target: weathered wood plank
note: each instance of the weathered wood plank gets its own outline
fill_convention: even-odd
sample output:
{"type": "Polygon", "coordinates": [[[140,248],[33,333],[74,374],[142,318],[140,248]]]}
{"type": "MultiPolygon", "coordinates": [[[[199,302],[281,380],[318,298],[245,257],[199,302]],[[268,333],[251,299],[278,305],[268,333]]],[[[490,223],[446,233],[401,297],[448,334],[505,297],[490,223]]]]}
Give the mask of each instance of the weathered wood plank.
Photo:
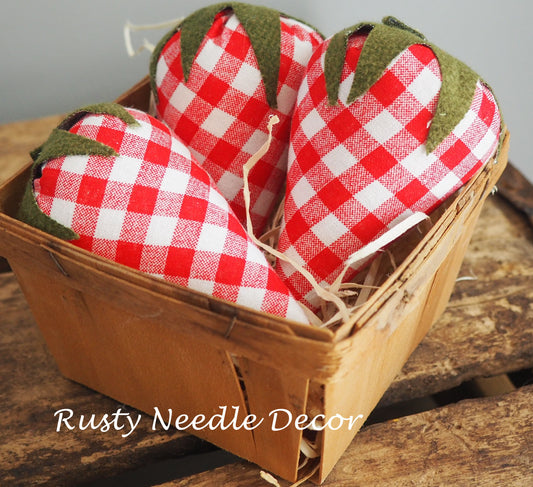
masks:
{"type": "Polygon", "coordinates": [[[498,183],[499,193],[516,207],[526,215],[532,225],[533,225],[533,184],[525,178],[523,174],[510,164],[507,167],[498,183]]]}
{"type": "MultiPolygon", "coordinates": [[[[382,487],[422,486],[426,487],[448,485],[469,487],[473,485],[498,485],[533,486],[533,386],[528,386],[506,395],[480,399],[467,400],[437,409],[370,426],[361,430],[324,483],[323,486],[352,487],[374,485],[382,487]]],[[[264,487],[268,485],[260,476],[260,468],[247,463],[242,462],[186,478],[162,484],[158,487],[210,487],[214,485],[223,485],[227,487],[264,487]]],[[[279,480],[280,486],[285,487],[289,483],[279,480]]],[[[311,482],[305,482],[302,486],[312,486],[311,482]]]]}
{"type": "Polygon", "coordinates": [[[422,396],[450,388],[477,376],[489,376],[533,366],[533,306],[533,230],[528,224],[527,220],[505,201],[495,195],[487,200],[476,228],[459,275],[467,279],[457,282],[447,309],[412,355],[381,401],[382,405],[422,396]]]}
{"type": "MultiPolygon", "coordinates": [[[[31,316],[17,283],[12,274],[0,274],[0,455],[0,485],[72,485],[76,482],[106,477],[127,469],[136,468],[154,461],[212,449],[211,445],[173,429],[168,432],[159,427],[152,431],[152,420],[145,414],[133,433],[123,438],[122,433],[130,430],[129,425],[119,432],[113,428],[107,432],[75,429],[69,432],[63,424],[60,432],[56,431],[58,417],[54,417],[55,412],[64,408],[74,410],[73,419],[79,419],[80,414],[89,415],[94,413],[99,421],[104,414],[112,415],[119,408],[132,414],[132,420],[137,418],[137,412],[62,377],[59,373],[31,316]]],[[[123,416],[121,423],[128,424],[123,416]]]]}

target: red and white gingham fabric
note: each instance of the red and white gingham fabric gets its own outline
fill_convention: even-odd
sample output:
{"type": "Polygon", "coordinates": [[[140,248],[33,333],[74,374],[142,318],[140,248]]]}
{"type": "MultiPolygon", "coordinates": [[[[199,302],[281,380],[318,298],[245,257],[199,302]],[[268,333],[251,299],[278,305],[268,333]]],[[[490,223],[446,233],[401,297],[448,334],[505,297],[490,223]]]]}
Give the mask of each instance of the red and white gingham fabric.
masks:
{"type": "MultiPolygon", "coordinates": [[[[309,270],[323,287],[331,284],[344,268],[344,263],[350,255],[414,212],[429,212],[468,180],[496,151],[500,131],[500,117],[493,95],[486,86],[478,82],[470,109],[448,137],[431,154],[426,154],[425,142],[438,99],[441,83],[441,77],[438,62],[430,48],[420,45],[411,46],[394,59],[379,80],[363,95],[350,104],[346,103],[357,63],[366,35],[356,34],[350,38],[341,81],[338,106],[328,106],[323,67],[328,40],[313,55],[299,93],[294,115],[288,165],[288,176],[283,225],[278,249],[309,270]]],[[[279,260],[276,269],[296,297],[313,310],[319,301],[309,282],[288,263],[279,260]]],[[[346,280],[352,279],[356,271],[352,270],[346,274],[346,280]]]]}
{"type": "Polygon", "coordinates": [[[87,115],[73,126],[70,131],[113,147],[119,155],[111,157],[97,156],[68,156],[52,159],[44,163],[41,176],[34,181],[34,194],[41,210],[55,220],[72,229],[80,236],[73,244],[104,257],[169,281],[245,306],[298,321],[308,323],[303,311],[250,238],[209,176],[192,158],[189,151],[163,123],[137,110],[127,109],[141,125],[130,126],[112,115],[87,115]]]}
{"type": "Polygon", "coordinates": [[[273,140],[268,152],[255,166],[249,177],[251,197],[250,212],[254,233],[260,235],[285,183],[290,122],[298,90],[308,60],[313,50],[322,40],[319,34],[306,25],[291,19],[281,17],[281,56],[277,95],[278,109],[269,108],[266,98],[266,93],[255,55],[248,37],[236,16],[231,10],[226,10],[217,15],[193,62],[189,77],[185,84],[181,62],[180,31],[176,33],[166,44],[157,63],[155,78],[158,98],[157,113],[185,143],[199,162],[213,178],[218,188],[230,203],[240,221],[245,225],[246,217],[243,193],[242,167],[266,140],[268,135],[267,125],[270,115],[277,115],[281,121],[273,128],[273,140]]]}

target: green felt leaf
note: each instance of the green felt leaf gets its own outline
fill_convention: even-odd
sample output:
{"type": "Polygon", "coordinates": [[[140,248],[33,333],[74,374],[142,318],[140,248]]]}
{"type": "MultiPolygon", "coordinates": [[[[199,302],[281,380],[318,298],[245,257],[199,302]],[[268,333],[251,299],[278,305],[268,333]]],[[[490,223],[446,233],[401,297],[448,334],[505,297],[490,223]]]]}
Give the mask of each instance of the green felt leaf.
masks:
{"type": "Polygon", "coordinates": [[[430,128],[426,144],[426,149],[428,153],[432,152],[451,132],[463,118],[469,109],[471,105],[476,87],[479,77],[474,71],[464,64],[444,51],[434,46],[430,46],[433,50],[439,62],[442,79],[442,83],[435,113],[430,128]]]}
{"type": "Polygon", "coordinates": [[[253,6],[245,4],[236,3],[233,8],[236,15],[250,39],[255,54],[265,87],[267,101],[270,107],[277,108],[277,90],[279,75],[281,52],[281,31],[280,12],[269,8],[253,6]]]}
{"type": "Polygon", "coordinates": [[[220,3],[214,4],[196,11],[183,20],[180,27],[181,35],[181,51],[182,67],[185,81],[187,82],[194,59],[217,14],[227,8],[231,7],[232,2],[227,3],[220,3]]]}
{"type": "Polygon", "coordinates": [[[406,49],[415,44],[422,44],[432,49],[439,63],[442,79],[442,84],[436,109],[426,143],[426,149],[429,154],[447,137],[468,111],[471,104],[479,76],[471,69],[463,63],[427,41],[423,35],[393,17],[385,17],[382,24],[360,23],[339,33],[332,38],[325,59],[325,73],[329,104],[337,104],[341,72],[346,53],[347,42],[350,35],[367,30],[369,32],[358,61],[354,78],[347,102],[351,103],[363,94],[376,83],[393,60],[406,49]]]}
{"type": "Polygon", "coordinates": [[[421,39],[410,32],[403,29],[391,27],[381,24],[376,24],[369,33],[367,38],[363,46],[356,69],[356,74],[348,98],[348,103],[350,103],[363,94],[380,78],[391,61],[407,48],[414,44],[420,43],[421,39]]]}
{"type": "Polygon", "coordinates": [[[34,167],[38,167],[47,160],[69,155],[99,155],[109,157],[118,155],[118,153],[111,147],[98,141],[76,134],[67,131],[61,128],[55,128],[51,133],[46,143],[40,149],[34,162],[34,167]]]}
{"type": "Polygon", "coordinates": [[[71,155],[98,155],[106,157],[118,156],[117,152],[111,147],[100,142],[68,131],[75,123],[88,113],[104,113],[116,116],[130,125],[138,123],[132,115],[119,105],[115,104],[99,104],[85,107],[70,114],[51,133],[46,142],[31,153],[34,162],[31,177],[26,187],[18,214],[20,220],[61,239],[72,240],[80,238],[73,230],[61,224],[42,212],[36,201],[33,189],[33,183],[35,178],[39,177],[42,165],[48,160],[71,155]]]}
{"type": "Polygon", "coordinates": [[[405,24],[396,18],[392,16],[387,16],[382,19],[383,24],[391,27],[395,27],[406,31],[411,33],[415,35],[423,40],[426,40],[426,37],[419,31],[405,24]]]}
{"type": "Polygon", "coordinates": [[[71,229],[61,224],[44,213],[37,204],[33,190],[33,181],[29,180],[26,186],[22,201],[20,205],[17,217],[19,220],[47,233],[65,240],[75,240],[79,239],[79,235],[71,229]]]}
{"type": "Polygon", "coordinates": [[[233,10],[247,34],[252,45],[265,87],[267,101],[272,108],[277,107],[277,89],[279,74],[281,51],[281,38],[280,11],[264,7],[237,2],[227,2],[225,3],[218,3],[198,10],[186,18],[160,40],[151,57],[150,68],[151,87],[157,102],[157,90],[155,82],[157,62],[165,45],[179,29],[181,33],[181,56],[184,79],[187,81],[195,58],[202,42],[211,27],[215,17],[220,12],[229,8],[233,10]]]}
{"type": "Polygon", "coordinates": [[[78,109],[66,116],[64,120],[60,123],[59,127],[67,130],[71,128],[75,123],[88,114],[107,114],[118,118],[127,124],[131,126],[139,125],[139,123],[122,105],[115,103],[99,103],[97,104],[88,105],[78,109]]]}
{"type": "Polygon", "coordinates": [[[325,72],[326,88],[328,96],[328,103],[333,106],[337,104],[342,72],[345,59],[348,42],[349,37],[355,32],[364,27],[371,27],[367,24],[358,24],[354,26],[343,30],[331,37],[325,56],[325,66],[324,70],[325,72]]]}

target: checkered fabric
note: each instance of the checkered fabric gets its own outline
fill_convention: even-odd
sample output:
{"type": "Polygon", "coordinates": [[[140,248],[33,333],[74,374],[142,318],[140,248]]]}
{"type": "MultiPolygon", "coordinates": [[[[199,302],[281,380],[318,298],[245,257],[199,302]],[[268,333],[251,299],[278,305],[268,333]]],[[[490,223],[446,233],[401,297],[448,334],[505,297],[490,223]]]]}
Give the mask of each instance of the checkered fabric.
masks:
{"type": "MultiPolygon", "coordinates": [[[[293,119],[283,226],[279,243],[280,250],[308,269],[323,286],[331,284],[340,273],[348,256],[414,212],[429,212],[468,180],[492,155],[497,147],[500,129],[500,117],[493,95],[486,86],[478,82],[470,109],[448,137],[431,154],[426,154],[425,142],[438,99],[441,83],[439,65],[431,49],[421,45],[413,45],[394,59],[379,80],[363,95],[350,104],[346,103],[357,63],[366,35],[358,34],[350,38],[342,76],[338,106],[328,106],[324,74],[324,54],[328,41],[314,53],[300,91],[293,119]]],[[[279,261],[276,269],[295,297],[313,309],[318,305],[318,298],[308,282],[289,264],[279,261]]],[[[346,280],[353,279],[353,270],[346,275],[346,280]]]]}
{"type": "Polygon", "coordinates": [[[87,115],[73,126],[69,131],[111,146],[120,155],[111,157],[99,156],[69,156],[52,159],[43,164],[41,176],[34,181],[34,194],[41,210],[56,221],[74,230],[81,237],[71,243],[101,256],[161,278],[241,305],[302,322],[308,322],[301,308],[252,241],[207,173],[192,158],[189,151],[163,123],[137,110],[127,109],[140,122],[139,126],[128,125],[112,115],[87,115]]]}
{"type": "Polygon", "coordinates": [[[201,46],[192,66],[189,77],[185,84],[181,63],[180,32],[176,33],[165,46],[157,63],[155,79],[158,98],[157,113],[185,143],[199,162],[213,178],[218,188],[226,198],[242,223],[246,222],[243,192],[242,167],[267,139],[267,123],[271,115],[277,115],[281,121],[274,127],[272,143],[267,154],[256,164],[249,177],[251,196],[250,212],[255,235],[261,234],[269,215],[278,201],[285,181],[290,123],[298,88],[301,82],[306,64],[313,50],[322,40],[320,35],[304,24],[288,18],[281,18],[281,56],[277,97],[278,106],[275,110],[268,106],[264,85],[250,41],[240,22],[230,9],[217,15],[201,46]]]}

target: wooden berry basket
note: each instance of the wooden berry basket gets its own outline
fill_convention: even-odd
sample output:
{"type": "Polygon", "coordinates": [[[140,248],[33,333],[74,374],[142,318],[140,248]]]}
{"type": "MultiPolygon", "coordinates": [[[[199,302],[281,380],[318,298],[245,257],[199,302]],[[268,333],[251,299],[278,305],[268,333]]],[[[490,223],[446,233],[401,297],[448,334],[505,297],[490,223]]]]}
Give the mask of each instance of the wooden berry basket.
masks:
{"type": "MultiPolygon", "coordinates": [[[[199,429],[189,431],[292,482],[312,472],[312,480],[319,483],[324,480],[416,346],[446,306],[484,199],[491,193],[506,164],[509,139],[507,132],[497,161],[490,161],[470,182],[434,214],[423,232],[413,231],[394,248],[413,249],[405,256],[392,248],[398,265],[366,302],[345,322],[333,329],[317,329],[260,313],[157,279],[99,257],[24,224],[14,218],[26,182],[30,165],[0,187],[0,254],[8,259],[50,350],[64,376],[154,416],[156,406],[167,421],[170,408],[173,420],[179,415],[215,417],[226,405],[228,428],[199,429]],[[312,418],[332,419],[329,427],[317,432],[295,426],[295,419],[303,413],[312,418]],[[274,431],[271,412],[281,409],[282,420],[292,415],[291,425],[274,431]],[[300,470],[302,438],[317,451],[300,470]],[[258,427],[246,429],[242,424],[250,413],[265,419],[258,427]],[[338,418],[352,418],[352,428],[349,423],[338,418]]],[[[148,110],[149,86],[146,78],[117,100],[122,104],[148,110]]]]}

